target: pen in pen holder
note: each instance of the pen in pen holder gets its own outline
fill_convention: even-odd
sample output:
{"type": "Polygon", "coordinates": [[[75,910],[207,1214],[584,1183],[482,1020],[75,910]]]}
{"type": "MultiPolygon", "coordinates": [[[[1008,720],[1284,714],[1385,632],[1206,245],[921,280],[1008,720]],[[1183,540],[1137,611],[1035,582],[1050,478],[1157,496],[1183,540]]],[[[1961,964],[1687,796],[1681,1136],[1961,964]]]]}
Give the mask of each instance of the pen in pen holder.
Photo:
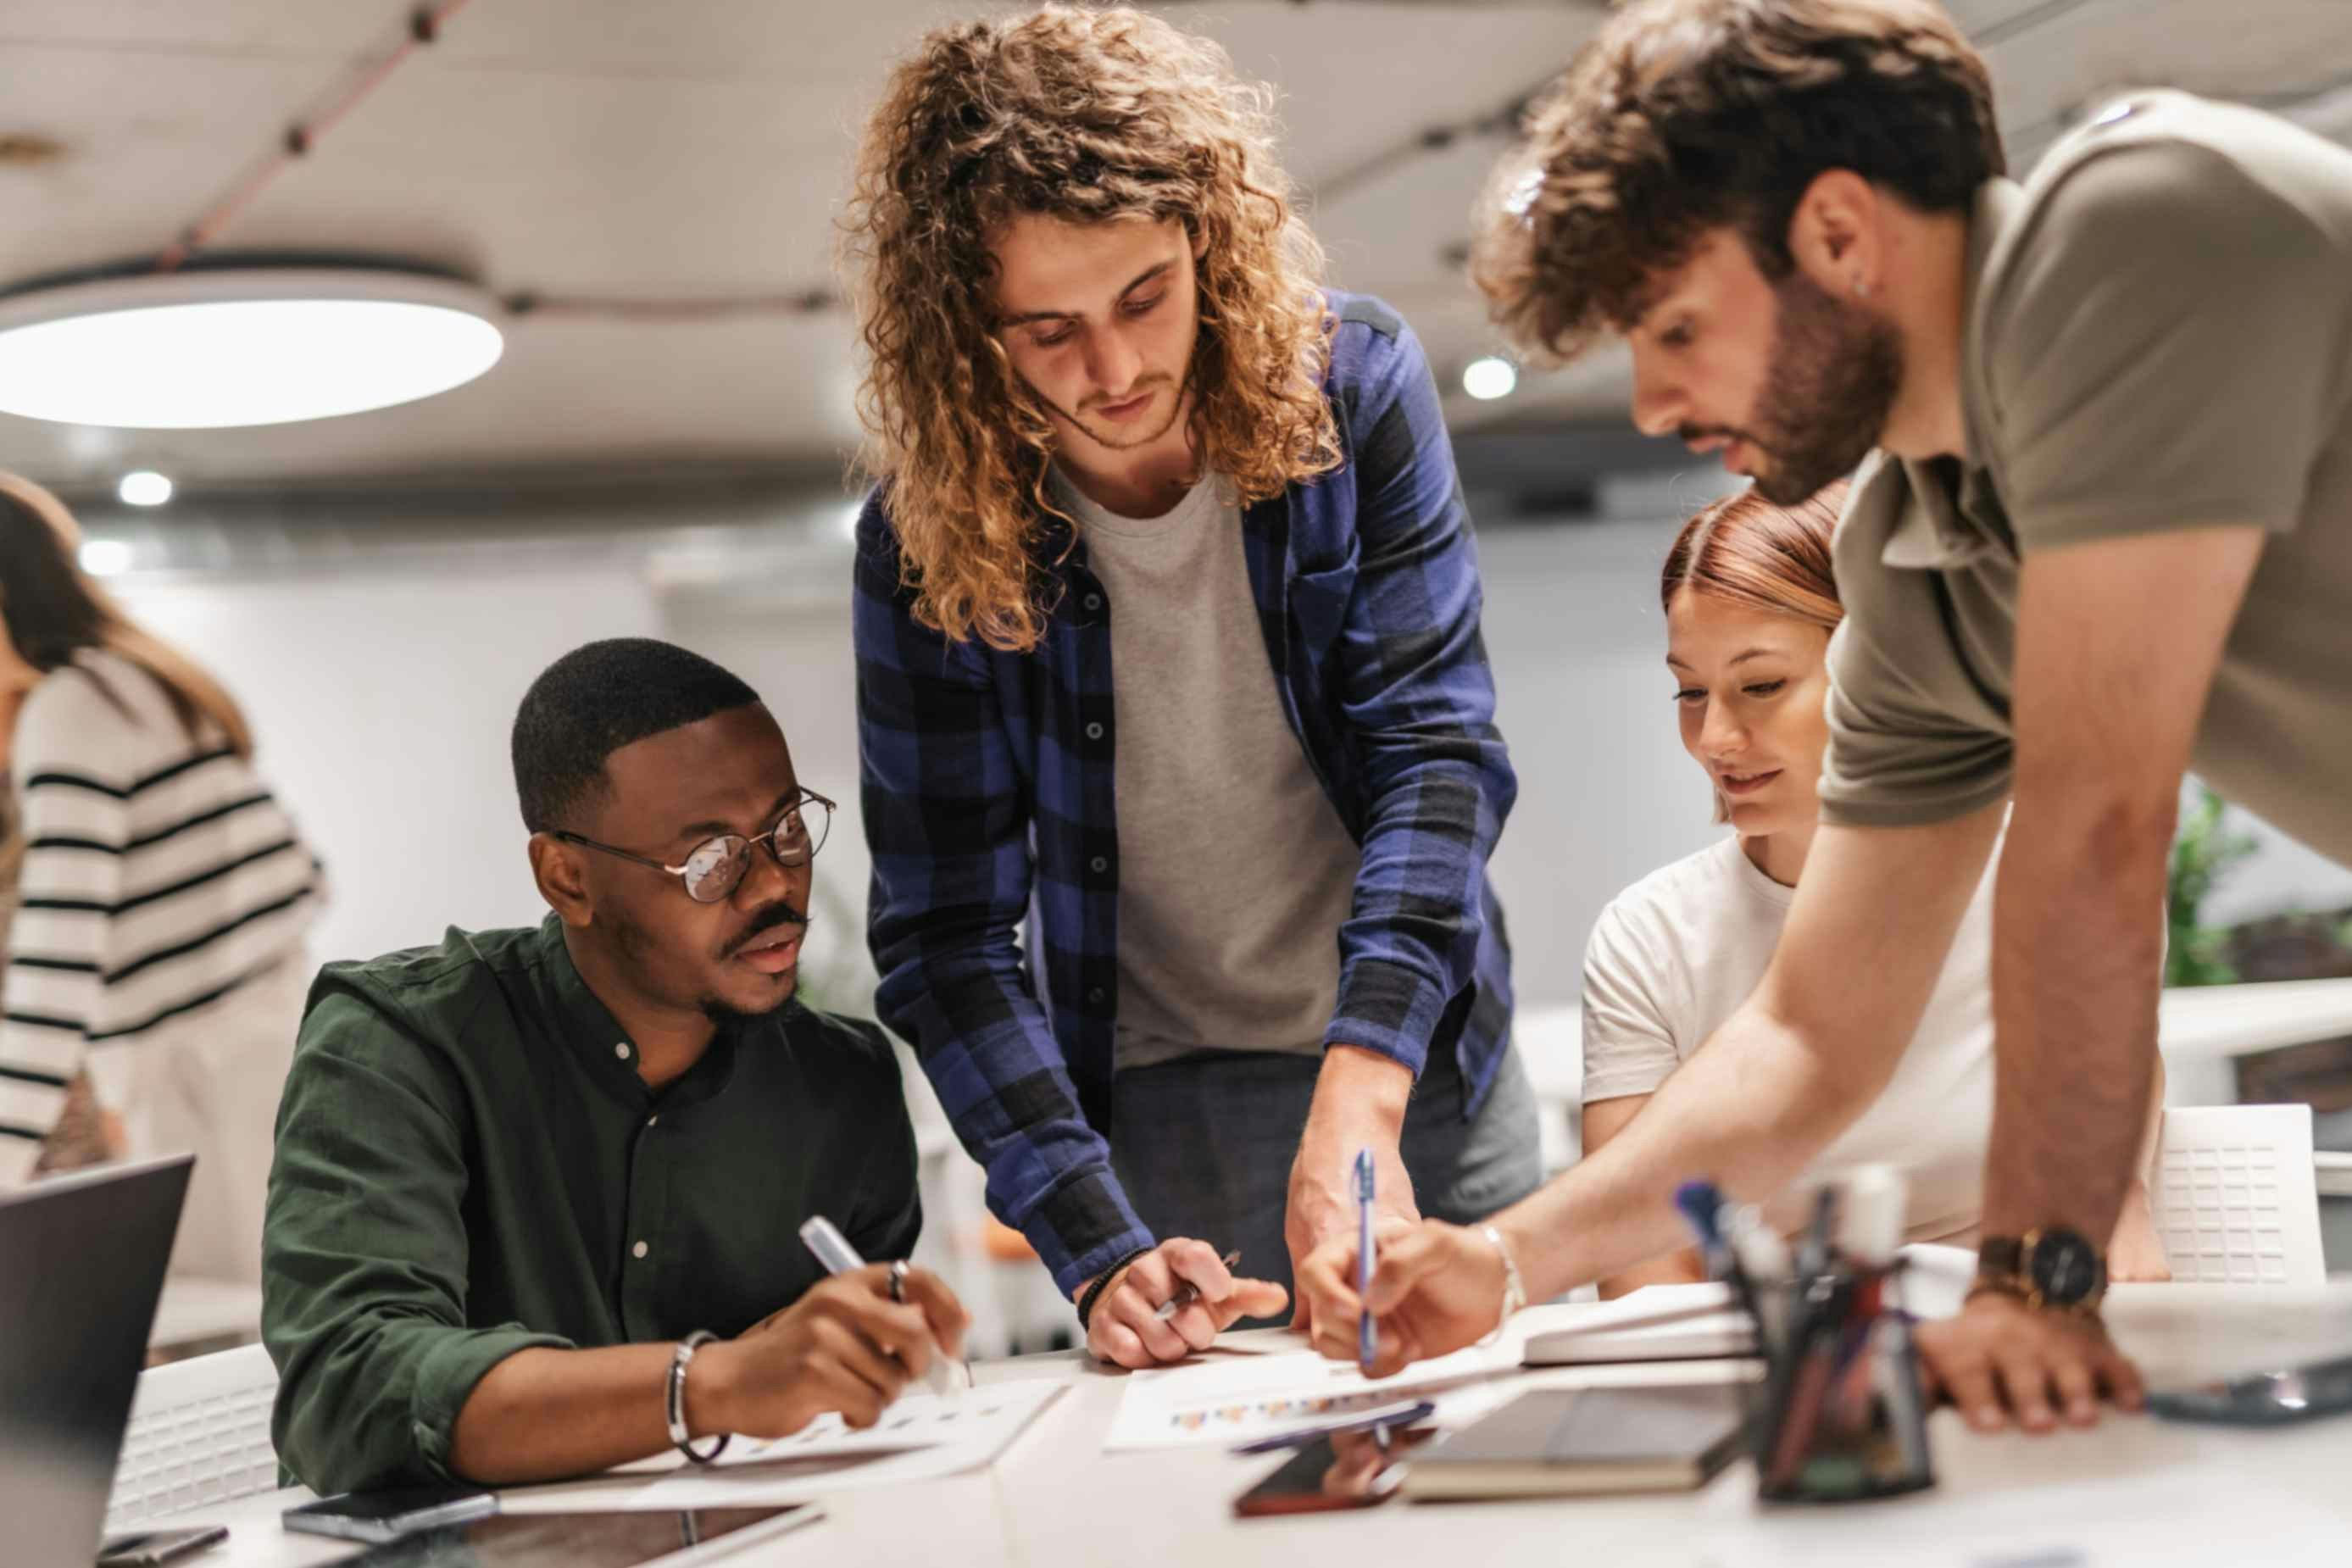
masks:
{"type": "Polygon", "coordinates": [[[1815,1277],[1755,1282],[1756,1290],[1781,1295],[1788,1328],[1779,1341],[1759,1330],[1767,1358],[1767,1377],[1749,1388],[1749,1447],[1757,1466],[1759,1499],[1774,1502],[1838,1502],[1902,1495],[1935,1485],[1916,1352],[1909,1317],[1893,1298],[1902,1264],[1875,1267],[1836,1259],[1815,1277]]]}
{"type": "Polygon", "coordinates": [[[1690,1184],[1676,1199],[1697,1230],[1712,1272],[1727,1279],[1753,1324],[1767,1373],[1761,1383],[1746,1384],[1749,1450],[1757,1465],[1759,1499],[1773,1502],[1842,1502],[1902,1495],[1935,1485],[1912,1320],[1900,1305],[1900,1245],[1905,1193],[1900,1173],[1885,1167],[1865,1167],[1853,1173],[1843,1192],[1844,1225],[1837,1226],[1840,1194],[1825,1189],[1794,1256],[1752,1209],[1722,1205],[1706,1184],[1690,1184]]]}

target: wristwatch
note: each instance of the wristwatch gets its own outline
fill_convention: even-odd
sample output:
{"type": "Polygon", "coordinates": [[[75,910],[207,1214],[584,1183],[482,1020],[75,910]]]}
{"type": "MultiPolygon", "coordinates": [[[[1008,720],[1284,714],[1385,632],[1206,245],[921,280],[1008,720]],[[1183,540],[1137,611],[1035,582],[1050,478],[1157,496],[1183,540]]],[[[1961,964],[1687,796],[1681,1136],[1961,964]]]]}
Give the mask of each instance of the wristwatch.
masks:
{"type": "Polygon", "coordinates": [[[2107,1285],[2107,1271],[2102,1251],[2079,1233],[2061,1225],[2031,1230],[2021,1237],[1988,1236],[1980,1243],[1977,1276],[1970,1293],[1990,1290],[2010,1295],[2034,1309],[2046,1309],[2087,1316],[2096,1315],[2107,1285]]]}

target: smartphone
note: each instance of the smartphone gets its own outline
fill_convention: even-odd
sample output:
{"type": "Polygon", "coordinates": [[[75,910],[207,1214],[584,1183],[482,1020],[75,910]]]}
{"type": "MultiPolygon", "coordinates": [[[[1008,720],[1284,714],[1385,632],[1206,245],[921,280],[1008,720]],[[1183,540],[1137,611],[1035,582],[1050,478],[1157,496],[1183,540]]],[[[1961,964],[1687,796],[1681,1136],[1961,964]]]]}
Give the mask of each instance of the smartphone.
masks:
{"type": "Polygon", "coordinates": [[[1408,1427],[1431,1417],[1436,1409],[1433,1400],[1401,1401],[1349,1417],[1300,1428],[1277,1436],[1262,1438],[1235,1447],[1231,1452],[1243,1456],[1294,1449],[1318,1438],[1343,1433],[1370,1432],[1381,1428],[1408,1427]]]}
{"type": "Polygon", "coordinates": [[[188,1529],[141,1531],[109,1538],[101,1543],[95,1568],[156,1568],[226,1540],[229,1533],[226,1526],[214,1525],[188,1529]]]}
{"type": "Polygon", "coordinates": [[[286,1510],[281,1518],[285,1529],[372,1542],[386,1542],[416,1531],[488,1517],[498,1511],[495,1495],[471,1487],[396,1489],[340,1494],[286,1510]]]}
{"type": "Polygon", "coordinates": [[[1307,1444],[1234,1500],[1235,1514],[1245,1519],[1365,1508],[1382,1502],[1397,1492],[1405,1474],[1401,1459],[1407,1450],[1434,1436],[1434,1427],[1389,1432],[1385,1447],[1372,1432],[1336,1433],[1307,1444]]]}
{"type": "Polygon", "coordinates": [[[2150,1392],[2146,1404],[2152,1414],[2173,1420],[2241,1426],[2278,1426],[2352,1411],[2352,1356],[2288,1369],[2259,1373],[2186,1389],[2150,1392]]]}

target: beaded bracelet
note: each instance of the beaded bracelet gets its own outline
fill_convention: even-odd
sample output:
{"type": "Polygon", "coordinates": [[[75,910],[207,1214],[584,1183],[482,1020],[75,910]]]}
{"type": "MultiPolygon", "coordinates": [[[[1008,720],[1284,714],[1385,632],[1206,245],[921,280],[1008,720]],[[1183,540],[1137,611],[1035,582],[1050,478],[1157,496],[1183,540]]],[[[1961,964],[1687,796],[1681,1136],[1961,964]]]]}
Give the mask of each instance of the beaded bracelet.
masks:
{"type": "Polygon", "coordinates": [[[1077,1303],[1077,1316],[1082,1332],[1089,1331],[1091,1314],[1105,1290],[1129,1265],[1152,1249],[1146,1247],[1134,1250],[1119,1258],[1101,1272],[1082,1294],[1077,1303]]]}

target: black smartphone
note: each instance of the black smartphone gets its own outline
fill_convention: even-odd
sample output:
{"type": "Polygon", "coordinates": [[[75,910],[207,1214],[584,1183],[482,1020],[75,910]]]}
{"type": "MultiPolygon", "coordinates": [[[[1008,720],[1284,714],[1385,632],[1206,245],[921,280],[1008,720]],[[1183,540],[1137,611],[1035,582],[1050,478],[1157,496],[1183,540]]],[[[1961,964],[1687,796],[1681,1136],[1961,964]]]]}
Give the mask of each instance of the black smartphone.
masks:
{"type": "Polygon", "coordinates": [[[497,1511],[496,1496],[475,1487],[394,1489],[341,1494],[288,1510],[281,1515],[284,1527],[289,1530],[372,1542],[390,1542],[417,1531],[489,1517],[497,1511]]]}
{"type": "Polygon", "coordinates": [[[1401,1459],[1407,1450],[1434,1436],[1434,1428],[1423,1428],[1381,1434],[1372,1432],[1336,1433],[1307,1444],[1234,1501],[1237,1517],[1265,1517],[1356,1509],[1377,1505],[1395,1494],[1405,1475],[1401,1459]]]}
{"type": "Polygon", "coordinates": [[[2150,1392],[2146,1402],[2151,1414],[2172,1420],[2242,1426],[2278,1426],[2352,1411],[2352,1356],[2282,1370],[2263,1372],[2185,1389],[2150,1392]]]}
{"type": "Polygon", "coordinates": [[[213,1525],[187,1529],[140,1531],[109,1538],[101,1543],[95,1568],[157,1568],[224,1541],[230,1533],[226,1526],[213,1525]]]}

